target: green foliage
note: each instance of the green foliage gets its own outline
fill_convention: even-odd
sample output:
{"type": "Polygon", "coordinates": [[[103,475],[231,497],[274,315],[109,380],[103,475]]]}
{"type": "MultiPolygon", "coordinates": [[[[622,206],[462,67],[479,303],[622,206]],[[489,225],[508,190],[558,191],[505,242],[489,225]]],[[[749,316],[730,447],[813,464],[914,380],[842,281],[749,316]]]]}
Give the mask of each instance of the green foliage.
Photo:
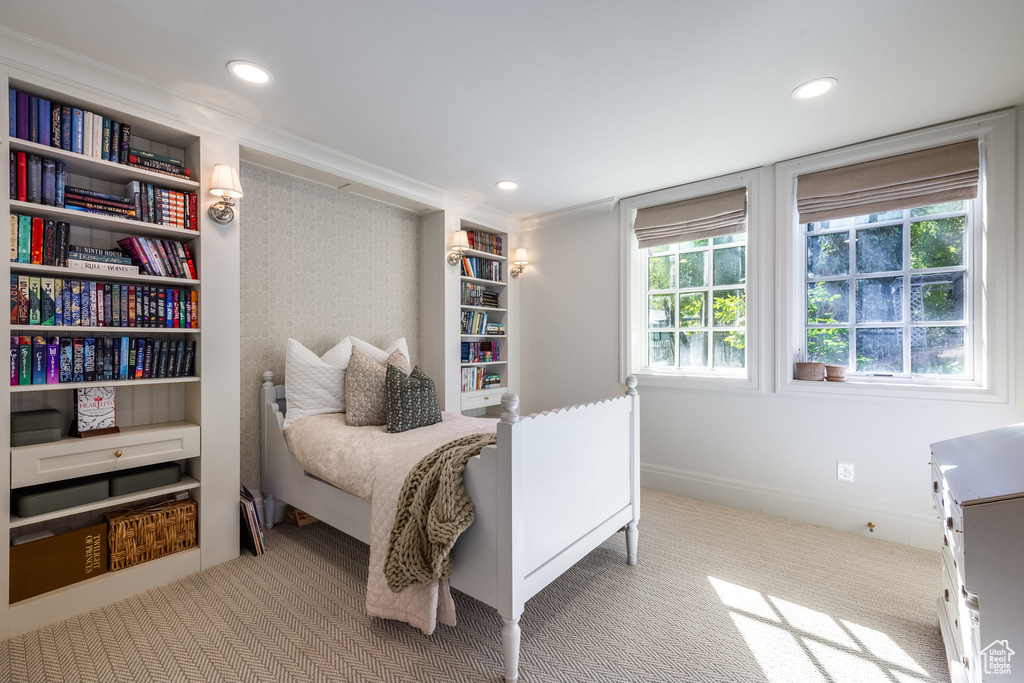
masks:
{"type": "MultiPolygon", "coordinates": [[[[739,290],[738,294],[715,293],[713,304],[715,324],[723,326],[745,326],[745,292],[739,290]]],[[[734,348],[739,349],[745,348],[745,333],[741,331],[734,331],[724,337],[724,341],[734,348]]]]}
{"type": "Polygon", "coordinates": [[[921,221],[911,224],[911,267],[915,269],[933,268],[963,265],[965,217],[956,216],[942,219],[921,221]]]}

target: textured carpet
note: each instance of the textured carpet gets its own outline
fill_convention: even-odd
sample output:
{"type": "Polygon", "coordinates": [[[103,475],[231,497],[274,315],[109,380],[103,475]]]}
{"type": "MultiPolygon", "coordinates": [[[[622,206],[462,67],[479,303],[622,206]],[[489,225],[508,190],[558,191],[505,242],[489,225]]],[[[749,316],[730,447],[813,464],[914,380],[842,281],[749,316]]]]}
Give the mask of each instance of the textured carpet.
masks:
{"type": "MultiPolygon", "coordinates": [[[[941,590],[939,554],[645,490],[638,566],[625,565],[625,538],[620,532],[527,603],[522,620],[520,679],[525,683],[556,681],[697,681],[799,683],[806,681],[889,683],[949,680],[933,602],[941,590]]],[[[440,627],[431,638],[404,624],[368,618],[363,608],[369,547],[319,523],[304,527],[281,525],[268,532],[269,553],[259,559],[248,555],[140,595],[0,644],[0,673],[15,681],[359,681],[501,681],[499,618],[492,609],[457,593],[458,628],[440,627]]]]}

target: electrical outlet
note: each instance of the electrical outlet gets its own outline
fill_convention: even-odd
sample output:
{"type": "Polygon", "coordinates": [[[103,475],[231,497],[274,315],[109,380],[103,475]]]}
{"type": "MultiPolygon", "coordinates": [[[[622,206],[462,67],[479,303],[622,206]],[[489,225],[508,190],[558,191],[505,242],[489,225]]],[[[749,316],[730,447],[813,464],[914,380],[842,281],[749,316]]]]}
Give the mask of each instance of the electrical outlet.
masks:
{"type": "Polygon", "coordinates": [[[854,483],[854,464],[846,462],[838,461],[837,464],[837,479],[842,482],[850,483],[854,483]]]}

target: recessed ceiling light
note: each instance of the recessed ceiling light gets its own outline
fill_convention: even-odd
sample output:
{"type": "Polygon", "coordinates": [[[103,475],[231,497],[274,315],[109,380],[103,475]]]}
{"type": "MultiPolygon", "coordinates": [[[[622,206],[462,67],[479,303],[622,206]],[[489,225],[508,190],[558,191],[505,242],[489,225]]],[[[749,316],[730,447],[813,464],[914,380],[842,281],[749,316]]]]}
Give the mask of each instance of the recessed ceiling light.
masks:
{"type": "Polygon", "coordinates": [[[496,186],[500,189],[509,191],[514,190],[518,188],[518,182],[511,180],[501,180],[496,183],[496,186]]]}
{"type": "Polygon", "coordinates": [[[234,75],[240,79],[250,83],[262,85],[273,82],[273,76],[265,69],[257,65],[250,62],[236,60],[228,63],[226,68],[234,75]]]}
{"type": "Polygon", "coordinates": [[[838,83],[836,79],[831,77],[825,77],[806,82],[795,89],[792,94],[794,99],[808,99],[817,97],[822,95],[833,89],[838,83]]]}

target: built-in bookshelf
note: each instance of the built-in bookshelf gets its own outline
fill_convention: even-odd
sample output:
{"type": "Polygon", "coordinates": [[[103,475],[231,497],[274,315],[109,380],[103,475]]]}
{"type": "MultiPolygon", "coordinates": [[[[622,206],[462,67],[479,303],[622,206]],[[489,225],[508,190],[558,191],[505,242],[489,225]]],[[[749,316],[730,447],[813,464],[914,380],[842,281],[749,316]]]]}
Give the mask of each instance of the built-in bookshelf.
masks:
{"type": "Polygon", "coordinates": [[[506,231],[484,226],[446,212],[439,212],[423,218],[423,293],[421,314],[426,322],[423,326],[424,369],[442,388],[446,410],[472,415],[491,414],[500,411],[500,397],[507,391],[517,391],[517,333],[514,313],[517,309],[516,287],[509,273],[510,236],[506,231]],[[453,236],[458,229],[467,232],[470,247],[463,250],[457,265],[448,265],[444,258],[451,248],[453,236]],[[437,300],[434,295],[443,292],[443,299],[437,300]]]}
{"type": "MultiPolygon", "coordinates": [[[[42,377],[15,364],[3,402],[10,413],[54,407],[61,414],[61,440],[6,449],[10,456],[0,475],[7,541],[0,556],[0,636],[12,636],[166,582],[238,554],[238,453],[207,454],[206,442],[222,439],[224,429],[237,431],[237,415],[220,415],[223,425],[213,418],[216,403],[203,371],[238,362],[234,351],[203,351],[220,345],[204,344],[203,319],[220,329],[223,295],[208,285],[203,266],[206,257],[201,172],[224,159],[208,159],[208,151],[226,146],[166,121],[154,121],[145,110],[57,83],[0,67],[3,82],[18,93],[3,120],[3,152],[12,168],[10,197],[4,199],[11,222],[11,257],[6,267],[12,288],[11,320],[12,362],[39,344],[58,344],[57,364],[42,377]],[[191,498],[198,503],[197,547],[11,603],[7,591],[10,545],[22,535],[83,529],[101,522],[108,511],[160,500],[191,498]],[[26,517],[16,516],[11,505],[11,494],[24,487],[72,481],[174,462],[181,468],[180,481],[26,517]],[[97,149],[67,149],[36,132],[34,139],[24,139],[23,123],[10,117],[27,98],[92,114],[97,149]],[[83,438],[68,436],[74,417],[77,388],[113,387],[119,433],[83,438]],[[77,354],[78,343],[95,350],[91,369],[77,354]],[[23,178],[32,163],[56,177],[23,178]],[[44,245],[45,259],[34,252],[44,245]],[[44,239],[35,232],[42,224],[44,239]]],[[[212,239],[210,264],[227,255],[237,258],[237,238],[225,240],[223,231],[212,239]]],[[[9,444],[10,430],[6,425],[1,432],[9,444]]],[[[63,129],[55,113],[53,126],[63,129]]]]}

